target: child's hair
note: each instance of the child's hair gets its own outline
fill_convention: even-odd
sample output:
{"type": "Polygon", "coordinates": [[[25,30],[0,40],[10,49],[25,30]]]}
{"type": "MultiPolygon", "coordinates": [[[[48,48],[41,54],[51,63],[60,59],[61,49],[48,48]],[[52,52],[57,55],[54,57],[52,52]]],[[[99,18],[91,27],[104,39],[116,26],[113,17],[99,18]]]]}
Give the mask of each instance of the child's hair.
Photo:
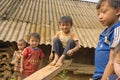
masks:
{"type": "Polygon", "coordinates": [[[18,42],[23,42],[26,46],[27,42],[23,39],[19,39],[18,42]]]}
{"type": "Polygon", "coordinates": [[[120,41],[117,46],[116,46],[114,50],[115,54],[120,53],[120,41]]]}
{"type": "Polygon", "coordinates": [[[99,1],[96,7],[97,10],[100,9],[102,3],[106,1],[108,1],[109,5],[114,8],[120,8],[120,0],[99,0],[99,1]]]}
{"type": "Polygon", "coordinates": [[[35,33],[30,33],[28,37],[28,41],[29,41],[31,37],[35,37],[36,38],[40,41],[40,35],[38,33],[34,32],[35,33]]]}
{"type": "Polygon", "coordinates": [[[69,24],[73,25],[73,21],[71,17],[69,16],[64,16],[60,18],[59,24],[64,23],[71,23],[69,24]]]}

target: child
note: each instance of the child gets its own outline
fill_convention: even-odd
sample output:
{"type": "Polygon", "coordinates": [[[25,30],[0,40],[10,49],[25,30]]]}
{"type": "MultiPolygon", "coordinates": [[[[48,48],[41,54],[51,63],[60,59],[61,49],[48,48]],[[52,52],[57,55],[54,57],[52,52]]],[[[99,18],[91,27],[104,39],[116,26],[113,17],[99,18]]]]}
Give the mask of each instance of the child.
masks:
{"type": "Polygon", "coordinates": [[[118,77],[118,80],[120,80],[120,42],[115,48],[114,53],[115,51],[114,55],[115,53],[114,62],[114,68],[115,72],[118,77]]]}
{"type": "Polygon", "coordinates": [[[97,5],[98,16],[100,23],[104,26],[108,26],[105,29],[100,35],[99,41],[96,49],[95,50],[95,72],[93,76],[93,80],[107,80],[107,77],[114,73],[113,66],[114,48],[120,41],[120,23],[119,19],[120,13],[120,0],[100,0],[97,5]]]}
{"type": "Polygon", "coordinates": [[[112,75],[108,77],[108,80],[120,80],[120,43],[115,47],[114,52],[114,66],[115,74],[112,75]]]}
{"type": "Polygon", "coordinates": [[[14,52],[11,64],[14,64],[14,74],[17,78],[17,80],[21,80],[20,68],[20,64],[21,54],[23,50],[26,46],[26,41],[23,39],[21,39],[17,42],[18,50],[14,52]]]}
{"type": "Polygon", "coordinates": [[[38,45],[40,41],[40,35],[37,33],[32,33],[29,35],[29,39],[28,39],[30,46],[26,47],[22,53],[21,63],[21,67],[22,77],[25,78],[37,71],[39,68],[40,66],[41,68],[42,62],[44,55],[41,49],[37,47],[39,46],[38,45]]]}
{"type": "Polygon", "coordinates": [[[61,31],[60,31],[54,36],[53,43],[52,52],[49,57],[50,61],[51,60],[53,59],[53,60],[50,64],[57,67],[61,66],[63,63],[63,61],[66,56],[66,55],[70,56],[74,55],[72,54],[79,49],[78,39],[76,35],[73,33],[71,33],[70,29],[72,28],[73,22],[71,17],[69,16],[65,16],[61,17],[61,18],[59,22],[59,25],[61,29],[61,31]],[[53,58],[54,55],[54,59],[53,58]]]}

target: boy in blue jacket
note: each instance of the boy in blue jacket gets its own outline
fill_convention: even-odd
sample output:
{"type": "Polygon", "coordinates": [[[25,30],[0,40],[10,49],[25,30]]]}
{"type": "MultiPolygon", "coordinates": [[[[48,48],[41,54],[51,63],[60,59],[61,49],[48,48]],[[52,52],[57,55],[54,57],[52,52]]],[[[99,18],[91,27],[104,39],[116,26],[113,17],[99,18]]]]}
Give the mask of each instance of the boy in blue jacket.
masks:
{"type": "Polygon", "coordinates": [[[96,8],[97,8],[98,14],[98,18],[100,22],[103,26],[107,26],[104,31],[100,34],[99,41],[96,49],[95,50],[95,71],[93,76],[93,80],[107,80],[107,77],[114,73],[113,65],[114,59],[114,48],[120,41],[120,23],[119,19],[120,13],[120,0],[99,0],[99,1],[96,8]]]}

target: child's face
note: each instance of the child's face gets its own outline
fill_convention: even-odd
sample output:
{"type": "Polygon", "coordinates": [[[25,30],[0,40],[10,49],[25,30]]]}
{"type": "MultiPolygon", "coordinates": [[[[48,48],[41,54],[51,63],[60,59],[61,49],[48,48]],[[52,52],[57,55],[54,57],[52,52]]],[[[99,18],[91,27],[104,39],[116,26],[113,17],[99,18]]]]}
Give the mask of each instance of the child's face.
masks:
{"type": "Polygon", "coordinates": [[[22,41],[18,41],[17,45],[19,50],[23,50],[25,47],[27,45],[23,42],[22,41]]]}
{"type": "Polygon", "coordinates": [[[29,42],[30,46],[34,47],[33,48],[37,47],[39,43],[39,39],[38,39],[33,36],[31,36],[29,42]]]}
{"type": "Polygon", "coordinates": [[[69,33],[70,31],[71,26],[72,27],[71,23],[60,23],[60,27],[63,32],[65,33],[69,33]]]}
{"type": "Polygon", "coordinates": [[[118,53],[115,55],[114,64],[114,69],[116,74],[120,77],[120,53],[118,53]]]}
{"type": "Polygon", "coordinates": [[[100,22],[103,26],[111,26],[116,22],[118,21],[118,15],[117,17],[118,13],[118,9],[116,9],[110,6],[108,2],[109,1],[104,1],[101,5],[99,10],[98,8],[98,18],[100,22]]]}

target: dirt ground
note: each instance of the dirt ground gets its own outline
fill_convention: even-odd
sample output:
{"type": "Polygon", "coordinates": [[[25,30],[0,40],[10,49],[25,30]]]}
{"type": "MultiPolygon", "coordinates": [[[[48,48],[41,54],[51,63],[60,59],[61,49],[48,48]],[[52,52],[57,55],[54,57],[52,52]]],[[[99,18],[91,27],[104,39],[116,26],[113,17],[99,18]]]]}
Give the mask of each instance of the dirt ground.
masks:
{"type": "Polygon", "coordinates": [[[59,74],[54,78],[51,80],[89,80],[92,76],[93,75],[81,74],[76,74],[76,75],[72,73],[74,72],[67,72],[67,73],[64,77],[64,79],[58,79],[59,75],[62,75],[60,74],[59,74]],[[70,79],[65,79],[65,78],[69,78],[70,79]]]}

